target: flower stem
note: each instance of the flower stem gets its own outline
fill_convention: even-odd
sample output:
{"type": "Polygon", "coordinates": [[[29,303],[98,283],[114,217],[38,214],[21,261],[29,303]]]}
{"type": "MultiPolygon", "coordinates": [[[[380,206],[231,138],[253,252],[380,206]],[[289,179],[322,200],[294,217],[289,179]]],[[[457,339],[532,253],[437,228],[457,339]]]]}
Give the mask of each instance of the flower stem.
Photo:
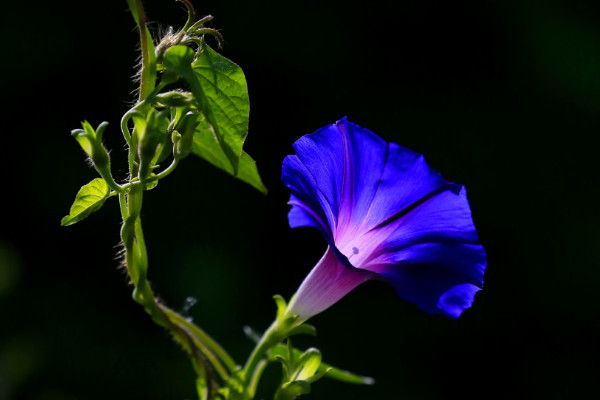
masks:
{"type": "Polygon", "coordinates": [[[141,80],[139,95],[139,102],[143,101],[152,91],[154,89],[156,77],[156,65],[154,51],[154,47],[151,36],[147,28],[144,10],[141,0],[127,0],[128,4],[137,23],[140,34],[140,39],[142,55],[141,80]]]}
{"type": "MultiPolygon", "coordinates": [[[[264,333],[249,357],[244,367],[242,376],[246,387],[255,387],[259,378],[254,375],[261,372],[263,368],[257,368],[265,358],[268,350],[279,343],[284,339],[285,335],[282,331],[278,319],[272,323],[272,324],[264,333]]],[[[250,398],[252,398],[254,393],[250,393],[250,398]]]]}

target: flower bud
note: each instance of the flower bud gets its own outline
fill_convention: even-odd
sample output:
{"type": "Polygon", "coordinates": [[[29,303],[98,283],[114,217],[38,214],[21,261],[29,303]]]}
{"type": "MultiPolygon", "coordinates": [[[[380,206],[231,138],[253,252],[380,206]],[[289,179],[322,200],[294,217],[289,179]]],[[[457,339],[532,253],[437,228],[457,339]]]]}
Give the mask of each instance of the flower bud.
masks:
{"type": "Polygon", "coordinates": [[[181,159],[187,157],[190,153],[192,149],[193,141],[194,134],[195,130],[199,123],[198,118],[198,114],[194,112],[189,112],[182,117],[177,126],[177,131],[181,137],[178,142],[176,148],[177,157],[181,159]]]}
{"type": "Polygon", "coordinates": [[[192,95],[188,92],[174,91],[163,93],[156,95],[156,101],[168,107],[179,107],[188,106],[192,103],[193,99],[192,95]]]}
{"type": "Polygon", "coordinates": [[[110,174],[110,159],[107,151],[102,144],[102,135],[108,124],[107,122],[104,122],[99,125],[96,131],[93,128],[87,121],[83,121],[82,125],[84,129],[77,129],[72,131],[72,135],[77,141],[86,154],[89,156],[94,166],[103,177],[105,173],[110,174]]]}
{"type": "Polygon", "coordinates": [[[155,161],[154,159],[157,152],[158,147],[164,143],[166,139],[166,133],[168,124],[167,111],[165,110],[158,112],[153,107],[145,117],[140,113],[136,113],[133,117],[135,123],[138,130],[138,148],[137,150],[140,164],[139,173],[139,178],[143,179],[148,176],[155,161]]]}

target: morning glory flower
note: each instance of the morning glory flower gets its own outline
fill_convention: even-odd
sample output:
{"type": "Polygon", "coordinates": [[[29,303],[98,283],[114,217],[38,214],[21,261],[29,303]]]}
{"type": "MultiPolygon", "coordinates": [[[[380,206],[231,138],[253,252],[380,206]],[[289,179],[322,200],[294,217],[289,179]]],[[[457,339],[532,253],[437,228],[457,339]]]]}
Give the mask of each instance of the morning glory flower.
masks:
{"type": "Polygon", "coordinates": [[[385,281],[393,286],[400,297],[412,302],[428,313],[441,314],[454,319],[472,305],[475,295],[482,287],[486,261],[485,249],[479,244],[464,186],[446,180],[429,166],[421,155],[394,143],[388,143],[372,132],[344,119],[299,139],[293,146],[296,154],[287,156],[283,162],[282,181],[291,190],[289,220],[290,227],[308,226],[317,227],[328,243],[328,249],[300,286],[289,305],[287,313],[305,320],[329,307],[361,283],[373,279],[385,281]]]}

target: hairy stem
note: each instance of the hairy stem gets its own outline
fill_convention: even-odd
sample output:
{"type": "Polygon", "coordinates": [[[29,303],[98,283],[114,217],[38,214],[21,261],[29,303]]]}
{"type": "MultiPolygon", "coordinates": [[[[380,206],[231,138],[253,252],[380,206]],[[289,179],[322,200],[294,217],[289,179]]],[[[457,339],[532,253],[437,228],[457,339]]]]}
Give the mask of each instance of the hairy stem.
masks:
{"type": "MultiPolygon", "coordinates": [[[[154,48],[151,37],[147,28],[144,9],[141,0],[135,0],[133,6],[135,7],[137,16],[136,20],[140,34],[140,39],[142,56],[141,79],[139,98],[140,102],[144,100],[152,91],[154,89],[156,77],[156,64],[154,58],[154,48]]],[[[128,1],[131,8],[131,0],[128,1]]]]}

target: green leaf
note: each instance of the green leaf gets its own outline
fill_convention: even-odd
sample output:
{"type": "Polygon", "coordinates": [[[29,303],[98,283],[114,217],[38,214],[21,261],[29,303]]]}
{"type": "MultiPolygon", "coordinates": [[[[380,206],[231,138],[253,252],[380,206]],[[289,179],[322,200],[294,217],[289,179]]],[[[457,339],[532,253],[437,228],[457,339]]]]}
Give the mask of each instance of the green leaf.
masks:
{"type": "Polygon", "coordinates": [[[261,179],[255,162],[246,152],[242,152],[237,173],[236,175],[225,154],[219,145],[218,141],[210,131],[201,132],[196,130],[193,143],[192,152],[217,167],[245,182],[249,184],[264,194],[268,192],[261,179]]]}
{"type": "Polygon", "coordinates": [[[231,162],[233,170],[237,172],[239,162],[242,152],[242,148],[248,132],[249,106],[249,100],[246,80],[242,69],[236,64],[212,50],[209,46],[205,45],[197,55],[196,59],[192,65],[195,77],[201,85],[208,104],[208,110],[202,109],[207,121],[211,124],[223,150],[231,162]]]}
{"type": "Polygon", "coordinates": [[[70,209],[69,215],[64,217],[61,221],[61,226],[67,226],[75,223],[89,216],[91,213],[100,209],[110,192],[109,188],[106,183],[102,178],[97,178],[81,188],[77,194],[74,202],[70,209]]]}
{"type": "MultiPolygon", "coordinates": [[[[362,384],[371,385],[375,383],[374,379],[370,377],[362,376],[332,366],[322,361],[316,373],[320,373],[326,371],[324,377],[352,384],[362,384]]],[[[287,358],[288,347],[280,344],[272,348],[269,353],[269,358],[279,355],[287,358]]],[[[294,348],[294,353],[295,357],[300,357],[302,353],[298,350],[294,348]]]]}
{"type": "Polygon", "coordinates": [[[196,105],[202,115],[194,135],[194,145],[192,151],[212,164],[254,187],[265,194],[267,190],[260,178],[254,160],[242,150],[248,131],[249,103],[247,86],[244,74],[239,66],[218,54],[205,44],[194,60],[194,52],[190,48],[183,46],[175,46],[168,49],[164,56],[164,62],[168,69],[176,73],[188,83],[195,100],[196,105]]]}

